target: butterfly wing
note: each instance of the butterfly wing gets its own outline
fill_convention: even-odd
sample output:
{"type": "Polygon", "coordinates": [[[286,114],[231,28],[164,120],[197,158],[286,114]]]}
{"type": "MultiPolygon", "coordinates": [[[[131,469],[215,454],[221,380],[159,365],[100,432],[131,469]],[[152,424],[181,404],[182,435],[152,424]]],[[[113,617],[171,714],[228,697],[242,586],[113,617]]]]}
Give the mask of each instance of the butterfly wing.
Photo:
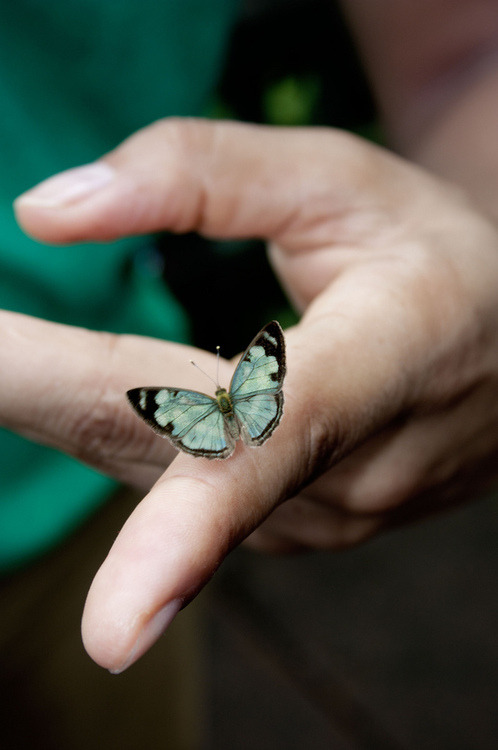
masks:
{"type": "Polygon", "coordinates": [[[252,445],[260,445],[271,435],[279,422],[283,411],[283,396],[281,389],[286,370],[285,355],[285,342],[281,326],[273,320],[259,332],[240,359],[231,382],[229,397],[234,414],[224,414],[218,396],[218,400],[199,392],[175,388],[146,387],[129,390],[126,394],[131,405],[140,417],[158,434],[169,439],[174,446],[190,454],[210,458],[226,458],[232,454],[239,432],[245,442],[252,445]]]}
{"type": "Polygon", "coordinates": [[[279,422],[283,412],[283,394],[281,390],[286,371],[285,342],[282,329],[277,321],[272,321],[261,330],[250,344],[241,358],[234,373],[230,387],[230,396],[244,442],[251,445],[261,445],[273,433],[279,422]]]}
{"type": "Polygon", "coordinates": [[[158,434],[169,439],[176,447],[190,454],[210,458],[226,458],[234,451],[235,440],[226,426],[224,418],[215,399],[205,394],[193,391],[173,388],[146,387],[129,390],[126,396],[134,409],[149,425],[158,434]]]}

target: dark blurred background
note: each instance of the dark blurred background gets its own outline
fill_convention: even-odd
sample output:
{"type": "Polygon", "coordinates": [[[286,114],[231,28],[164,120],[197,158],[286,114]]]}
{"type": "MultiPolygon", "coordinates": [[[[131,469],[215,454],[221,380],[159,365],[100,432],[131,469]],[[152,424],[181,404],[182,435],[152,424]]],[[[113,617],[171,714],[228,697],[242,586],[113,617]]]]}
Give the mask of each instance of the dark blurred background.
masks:
{"type": "MultiPolygon", "coordinates": [[[[240,21],[233,34],[224,77],[209,115],[252,122],[292,126],[326,124],[346,128],[369,135],[377,134],[373,102],[342,18],[333,3],[320,0],[277,0],[263,2],[253,1],[245,3],[240,21]]],[[[220,344],[226,357],[244,349],[262,325],[275,317],[285,326],[294,322],[295,317],[268,265],[264,243],[254,240],[227,242],[210,241],[193,234],[177,236],[168,234],[158,238],[159,248],[163,251],[164,275],[175,294],[191,312],[193,340],[196,344],[212,351],[220,344]],[[218,340],[222,329],[224,341],[218,340]]]]}

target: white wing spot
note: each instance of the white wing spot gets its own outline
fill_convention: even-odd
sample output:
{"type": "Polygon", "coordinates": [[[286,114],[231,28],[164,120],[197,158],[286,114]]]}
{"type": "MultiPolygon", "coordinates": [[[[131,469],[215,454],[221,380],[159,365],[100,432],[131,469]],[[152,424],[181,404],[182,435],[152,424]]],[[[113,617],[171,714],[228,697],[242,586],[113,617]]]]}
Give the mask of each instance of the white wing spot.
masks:
{"type": "Polygon", "coordinates": [[[266,332],[263,335],[264,338],[270,341],[271,344],[276,347],[277,345],[277,340],[266,332]]]}

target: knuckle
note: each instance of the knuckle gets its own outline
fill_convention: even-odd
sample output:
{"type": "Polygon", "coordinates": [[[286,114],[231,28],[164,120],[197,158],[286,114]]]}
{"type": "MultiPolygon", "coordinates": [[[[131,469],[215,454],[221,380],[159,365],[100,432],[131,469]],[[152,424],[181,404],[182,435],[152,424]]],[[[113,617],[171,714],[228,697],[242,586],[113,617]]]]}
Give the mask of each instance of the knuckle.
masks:
{"type": "Polygon", "coordinates": [[[158,225],[166,224],[169,230],[181,233],[203,229],[206,220],[208,192],[206,185],[206,175],[210,172],[214,149],[213,144],[216,137],[216,125],[191,118],[172,118],[158,121],[151,127],[155,143],[158,147],[162,164],[162,194],[158,209],[160,218],[158,225]]]}
{"type": "Polygon", "coordinates": [[[194,118],[171,117],[159,120],[149,127],[147,137],[151,132],[155,140],[161,147],[163,156],[168,161],[168,165],[174,170],[181,174],[187,174],[198,159],[204,155],[208,158],[212,158],[212,147],[222,126],[216,123],[194,118]]]}
{"type": "Polygon", "coordinates": [[[86,402],[92,405],[77,416],[71,428],[76,457],[88,463],[96,465],[105,463],[109,458],[119,453],[130,440],[133,427],[130,421],[125,419],[125,413],[123,409],[123,394],[118,392],[114,379],[115,370],[113,363],[119,340],[119,335],[103,332],[100,336],[100,354],[98,367],[92,368],[83,387],[88,392],[86,402]]]}
{"type": "Polygon", "coordinates": [[[416,481],[415,477],[395,471],[391,471],[387,470],[372,473],[368,472],[368,476],[364,477],[359,476],[357,481],[352,483],[341,499],[343,506],[351,512],[370,514],[381,514],[396,508],[409,501],[415,495],[416,481]]]}
{"type": "Polygon", "coordinates": [[[307,437],[306,448],[308,476],[312,479],[338,462],[347,451],[348,434],[351,440],[352,429],[348,427],[347,420],[343,414],[338,413],[334,415],[322,410],[318,406],[309,417],[308,428],[306,432],[307,437]]]}

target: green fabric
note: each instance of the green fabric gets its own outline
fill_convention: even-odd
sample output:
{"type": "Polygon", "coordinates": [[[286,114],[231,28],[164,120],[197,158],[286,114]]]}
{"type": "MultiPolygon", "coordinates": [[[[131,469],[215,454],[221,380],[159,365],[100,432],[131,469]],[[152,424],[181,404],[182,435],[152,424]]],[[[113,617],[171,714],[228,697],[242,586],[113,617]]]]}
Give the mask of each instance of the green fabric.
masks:
{"type": "MultiPolygon", "coordinates": [[[[118,3],[99,0],[0,0],[0,307],[74,325],[119,332],[128,331],[177,340],[188,339],[188,323],[184,312],[164,287],[147,238],[140,238],[103,245],[80,245],[67,248],[41,246],[23,235],[14,221],[11,202],[19,193],[57,171],[94,160],[134,131],[159,118],[170,115],[199,115],[205,111],[222,62],[225,41],[237,8],[235,0],[122,0],[118,3]]],[[[30,443],[4,431],[0,433],[0,567],[16,565],[50,547],[77,525],[109,494],[112,482],[64,455],[30,443]]]]}

